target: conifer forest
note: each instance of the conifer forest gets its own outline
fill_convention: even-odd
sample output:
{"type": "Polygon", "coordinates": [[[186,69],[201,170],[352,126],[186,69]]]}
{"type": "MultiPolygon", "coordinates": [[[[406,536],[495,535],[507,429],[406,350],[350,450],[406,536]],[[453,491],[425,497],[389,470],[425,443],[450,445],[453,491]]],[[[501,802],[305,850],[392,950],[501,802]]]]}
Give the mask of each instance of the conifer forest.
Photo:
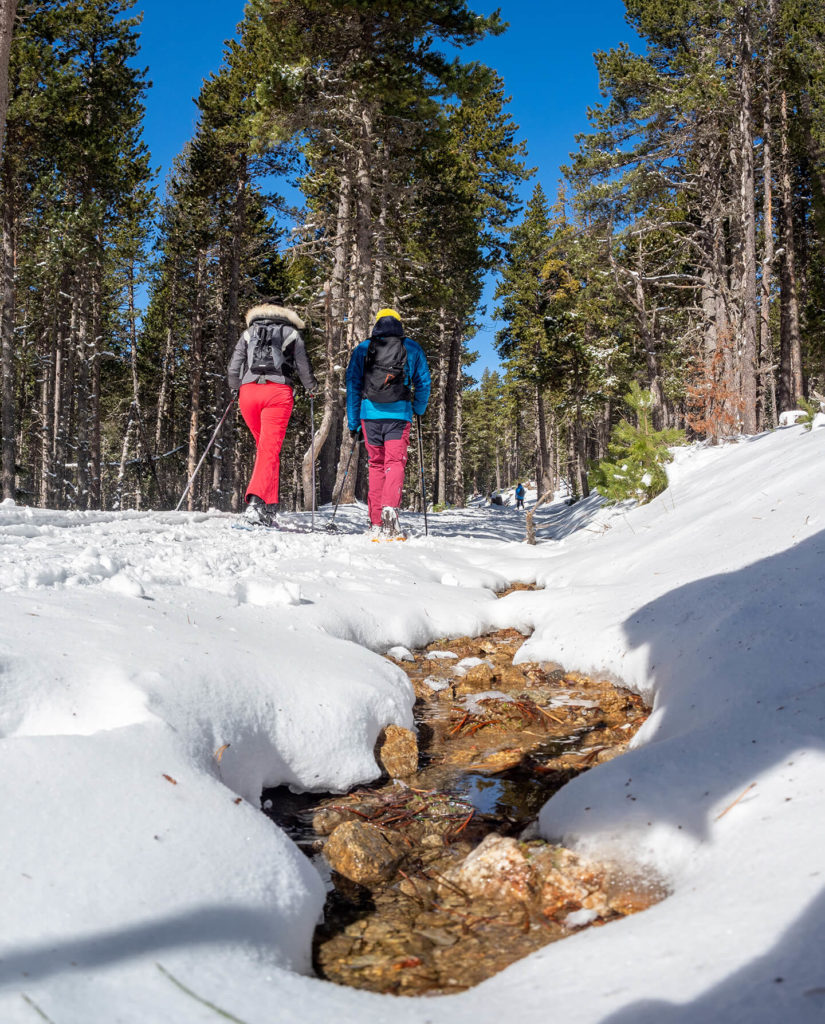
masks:
{"type": "MultiPolygon", "coordinates": [[[[133,0],[0,0],[0,123],[2,419],[2,498],[54,509],[173,509],[227,411],[184,505],[190,509],[240,509],[255,450],[229,389],[225,371],[248,310],[263,295],[278,295],[306,322],[305,341],[320,384],[313,410],[300,386],[282,454],[281,503],[286,508],[309,508],[314,476],[318,503],[364,496],[365,466],[345,474],[352,443],[346,422],[344,376],[351,349],[369,335],[377,308],[392,306],[427,354],[434,388],[422,427],[427,494],[434,505],[461,505],[472,495],[534,479],[540,495],[567,483],[573,496],[586,496],[617,428],[647,395],[650,429],[715,441],[772,428],[781,413],[825,392],[825,8],[820,0],[625,0],[628,44],[596,55],[602,101],[583,112],[574,150],[564,168],[533,168],[500,73],[473,58],[473,43],[506,31],[507,9],[484,16],[462,0],[249,0],[241,23],[197,97],[197,126],[165,181],[157,180],[142,134],[151,69],[140,69],[141,19],[133,0]],[[474,337],[484,316],[498,319],[498,370],[475,371],[474,337]],[[481,293],[492,278],[495,298],[485,311],[481,293]]],[[[407,473],[407,502],[420,502],[419,478],[407,473]]]]}

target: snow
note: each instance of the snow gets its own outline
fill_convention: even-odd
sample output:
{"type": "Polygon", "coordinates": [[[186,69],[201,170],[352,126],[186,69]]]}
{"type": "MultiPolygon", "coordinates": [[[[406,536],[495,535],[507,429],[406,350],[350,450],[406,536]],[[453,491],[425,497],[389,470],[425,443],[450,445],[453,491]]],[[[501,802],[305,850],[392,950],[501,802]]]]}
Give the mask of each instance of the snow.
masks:
{"type": "Polygon", "coordinates": [[[595,498],[540,509],[540,545],[524,546],[522,512],[480,505],[430,515],[431,536],[413,536],[406,544],[372,545],[363,533],[364,507],[339,508],[337,536],[233,531],[225,513],[57,512],[0,503],[0,789],[4,795],[0,856],[0,1021],[23,1024],[47,1017],[58,1024],[198,1024],[218,1017],[201,999],[249,1024],[321,1021],[468,1024],[510,1016],[535,1024],[553,1016],[584,1023],[821,1021],[825,1010],[823,849],[825,798],[825,430],[790,426],[733,444],[677,449],[669,489],[645,507],[604,506],[595,498]],[[656,873],[672,895],[643,914],[557,942],[462,995],[415,1001],[342,989],[311,977],[310,942],[325,894],[320,874],[258,807],[263,786],[342,790],[375,777],[374,741],[388,722],[411,728],[413,693],[405,674],[381,653],[506,626],[533,632],[518,657],[615,677],[653,701],[654,711],[623,756],[593,769],[557,792],[540,813],[540,831],[581,851],[656,873]],[[496,599],[495,592],[518,580],[545,588],[496,599]]]}

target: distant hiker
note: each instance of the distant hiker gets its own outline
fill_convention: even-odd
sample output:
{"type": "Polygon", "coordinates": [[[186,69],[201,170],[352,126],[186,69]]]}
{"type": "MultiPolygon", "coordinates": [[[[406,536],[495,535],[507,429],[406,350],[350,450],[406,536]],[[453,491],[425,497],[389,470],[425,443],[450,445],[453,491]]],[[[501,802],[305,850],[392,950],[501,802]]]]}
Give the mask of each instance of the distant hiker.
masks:
{"type": "Polygon", "coordinates": [[[525,491],[522,483],[518,483],[515,490],[516,505],[516,509],[524,509],[524,499],[525,491]]]}
{"type": "Polygon", "coordinates": [[[246,489],[244,519],[252,525],[273,526],[279,506],[279,484],[280,452],[294,403],[293,384],[296,373],[306,391],[312,396],[318,387],[301,333],[305,325],[295,312],[285,306],[280,297],[267,297],[245,314],[247,327],[236,344],[227,372],[229,388],[238,395],[240,411],[254,438],[257,450],[253,473],[246,489]]]}
{"type": "Polygon", "coordinates": [[[429,399],[431,383],[427,360],[421,347],[412,339],[405,337],[400,316],[395,310],[386,308],[379,311],[370,337],[354,349],[346,371],[348,427],[355,440],[362,431],[369,459],[369,515],[372,535],[401,536],[398,518],[406,464],[412,417],[423,415],[429,399]]]}

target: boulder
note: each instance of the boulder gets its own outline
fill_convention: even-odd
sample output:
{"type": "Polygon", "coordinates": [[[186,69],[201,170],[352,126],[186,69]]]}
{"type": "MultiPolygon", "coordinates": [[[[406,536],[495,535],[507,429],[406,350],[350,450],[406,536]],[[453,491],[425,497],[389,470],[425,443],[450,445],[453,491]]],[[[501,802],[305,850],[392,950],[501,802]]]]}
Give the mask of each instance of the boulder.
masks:
{"type": "Polygon", "coordinates": [[[324,848],[324,854],[332,869],[352,881],[365,886],[369,886],[392,878],[403,858],[403,851],[395,838],[374,825],[364,822],[344,822],[333,830],[324,848]]]}

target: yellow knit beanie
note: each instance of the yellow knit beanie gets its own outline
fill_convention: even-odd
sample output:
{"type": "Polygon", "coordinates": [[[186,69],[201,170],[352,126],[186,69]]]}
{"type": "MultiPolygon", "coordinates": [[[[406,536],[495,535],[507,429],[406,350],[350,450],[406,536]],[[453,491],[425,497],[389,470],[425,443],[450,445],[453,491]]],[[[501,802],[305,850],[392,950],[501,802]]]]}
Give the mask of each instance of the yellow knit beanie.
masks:
{"type": "Polygon", "coordinates": [[[390,308],[385,308],[380,310],[376,315],[376,323],[384,317],[389,316],[394,318],[399,321],[401,321],[401,317],[399,313],[394,310],[390,308]]]}

